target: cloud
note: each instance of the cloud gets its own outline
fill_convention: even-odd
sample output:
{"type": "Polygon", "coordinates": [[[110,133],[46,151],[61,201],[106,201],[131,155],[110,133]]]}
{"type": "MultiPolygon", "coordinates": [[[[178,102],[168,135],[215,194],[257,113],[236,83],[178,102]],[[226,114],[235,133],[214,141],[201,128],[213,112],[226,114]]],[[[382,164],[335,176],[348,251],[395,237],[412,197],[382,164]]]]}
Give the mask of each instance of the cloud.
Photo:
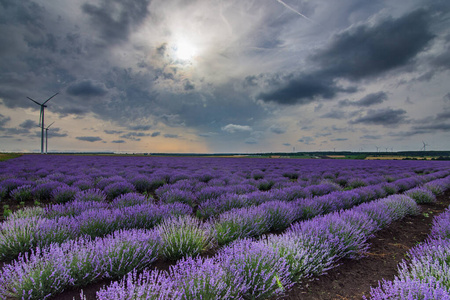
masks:
{"type": "Polygon", "coordinates": [[[300,138],[298,141],[307,145],[310,145],[314,140],[314,138],[307,136],[300,138]]]}
{"type": "Polygon", "coordinates": [[[32,120],[28,119],[26,120],[19,125],[22,128],[29,129],[39,127],[39,124],[36,122],[32,120]]]}
{"type": "Polygon", "coordinates": [[[405,122],[406,118],[406,111],[402,109],[382,108],[384,109],[379,109],[375,110],[371,109],[367,112],[365,116],[356,119],[349,122],[351,124],[379,125],[387,126],[391,126],[400,124],[405,122]]]}
{"type": "Polygon", "coordinates": [[[378,104],[383,103],[386,99],[387,101],[388,97],[386,93],[382,91],[378,92],[369,94],[357,101],[353,101],[345,100],[339,102],[340,105],[347,106],[367,107],[378,104]]]}
{"type": "Polygon", "coordinates": [[[177,138],[180,136],[176,134],[164,134],[164,137],[167,138],[177,138]]]}
{"type": "Polygon", "coordinates": [[[145,131],[150,130],[152,126],[150,125],[133,125],[135,126],[131,126],[127,127],[131,130],[140,131],[145,131]]]}
{"type": "Polygon", "coordinates": [[[3,116],[5,115],[0,114],[0,128],[1,128],[11,120],[11,118],[9,117],[3,116]]]}
{"type": "Polygon", "coordinates": [[[99,6],[88,3],[83,4],[81,8],[84,13],[89,16],[91,21],[95,28],[106,43],[114,43],[126,41],[131,31],[144,21],[149,12],[148,7],[150,0],[102,0],[99,6]]]}
{"type": "Polygon", "coordinates": [[[291,144],[289,143],[283,143],[284,146],[291,146],[291,144]]]}
{"type": "Polygon", "coordinates": [[[258,140],[256,138],[252,137],[248,138],[245,140],[246,145],[247,144],[258,144],[258,140]]]}
{"type": "MultiPolygon", "coordinates": [[[[406,65],[428,46],[434,36],[429,29],[430,17],[428,11],[420,9],[409,13],[397,19],[387,18],[374,25],[368,23],[353,27],[335,35],[329,44],[309,57],[313,65],[310,72],[295,73],[285,76],[286,80],[280,82],[277,75],[273,75],[269,83],[270,90],[257,94],[257,99],[264,101],[287,105],[297,104],[302,105],[309,104],[318,98],[329,99],[333,98],[339,93],[353,93],[358,90],[354,87],[345,87],[338,85],[337,81],[342,78],[354,81],[359,81],[366,78],[379,76],[389,71],[406,65]]],[[[356,104],[361,106],[368,105],[374,100],[370,98],[356,104]]],[[[254,84],[257,77],[249,77],[244,81],[248,84],[254,84]]]]}
{"type": "Polygon", "coordinates": [[[92,82],[94,81],[88,80],[84,80],[79,82],[78,82],[71,85],[67,88],[67,94],[74,96],[81,97],[96,97],[103,96],[107,94],[107,90],[103,84],[92,82]]]}
{"type": "Polygon", "coordinates": [[[111,130],[105,130],[103,131],[107,134],[119,134],[123,133],[123,131],[111,130]]]}
{"type": "Polygon", "coordinates": [[[277,125],[273,125],[269,127],[269,129],[272,133],[279,134],[284,134],[286,132],[286,128],[282,126],[277,125]]]}
{"type": "Polygon", "coordinates": [[[349,139],[347,138],[333,138],[335,139],[331,139],[331,141],[346,141],[349,139]]]}
{"type": "Polygon", "coordinates": [[[79,137],[77,137],[75,138],[82,141],[93,142],[102,141],[102,138],[93,136],[83,136],[79,137]]]}
{"type": "Polygon", "coordinates": [[[347,112],[340,110],[333,110],[329,112],[320,116],[320,118],[324,118],[339,119],[346,119],[348,116],[347,112]]]}
{"type": "Polygon", "coordinates": [[[151,137],[155,137],[160,136],[161,133],[159,132],[153,132],[151,135],[151,137]]]}
{"type": "Polygon", "coordinates": [[[271,91],[259,93],[256,98],[268,102],[272,102],[284,105],[291,105],[298,104],[303,105],[311,103],[318,97],[321,97],[325,99],[331,99],[341,92],[351,93],[356,92],[356,88],[352,87],[345,88],[343,87],[337,86],[336,82],[332,79],[321,76],[317,74],[300,74],[295,77],[284,82],[272,82],[271,91]]]}
{"type": "Polygon", "coordinates": [[[223,132],[224,131],[229,133],[242,132],[251,132],[252,130],[251,126],[243,125],[229,124],[221,128],[223,132]]]}
{"type": "Polygon", "coordinates": [[[378,135],[365,135],[361,136],[361,139],[364,139],[377,140],[382,138],[382,136],[378,135]]]}
{"type": "Polygon", "coordinates": [[[122,143],[126,143],[126,141],[122,140],[113,140],[112,143],[118,143],[118,144],[122,143]]]}
{"type": "Polygon", "coordinates": [[[380,75],[391,70],[405,65],[428,46],[430,41],[435,37],[430,31],[430,25],[431,17],[429,12],[423,9],[419,9],[401,16],[397,19],[387,18],[375,25],[365,24],[353,27],[345,31],[335,35],[331,43],[325,48],[320,50],[310,58],[322,68],[319,72],[324,76],[333,78],[340,77],[358,81],[364,78],[380,75]]]}

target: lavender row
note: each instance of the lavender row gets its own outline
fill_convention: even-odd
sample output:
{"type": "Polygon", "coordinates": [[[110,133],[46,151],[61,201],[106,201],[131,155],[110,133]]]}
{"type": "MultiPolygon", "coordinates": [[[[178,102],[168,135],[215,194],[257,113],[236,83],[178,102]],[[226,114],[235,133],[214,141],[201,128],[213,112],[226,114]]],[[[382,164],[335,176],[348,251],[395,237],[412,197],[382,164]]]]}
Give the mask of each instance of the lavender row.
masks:
{"type": "MultiPolygon", "coordinates": [[[[0,225],[0,254],[3,259],[10,259],[16,257],[19,253],[29,251],[35,247],[42,247],[51,243],[59,243],[85,235],[92,237],[104,236],[116,230],[123,229],[139,228],[150,229],[171,216],[192,214],[192,210],[189,206],[178,203],[163,205],[148,204],[145,197],[134,194],[127,194],[120,197],[108,205],[116,208],[108,209],[103,202],[87,201],[75,201],[62,205],[54,205],[45,211],[39,208],[29,209],[18,213],[0,225]],[[48,219],[49,216],[58,216],[58,219],[48,219]]],[[[205,228],[214,233],[214,242],[221,246],[228,244],[234,240],[249,237],[258,237],[265,233],[283,230],[295,221],[302,220],[341,209],[349,208],[358,204],[386,196],[386,187],[380,186],[360,188],[352,191],[340,192],[310,199],[301,199],[290,202],[274,201],[266,202],[261,205],[234,209],[224,213],[206,223],[205,228]]],[[[450,185],[450,176],[446,179],[440,179],[426,184],[433,187],[436,191],[444,189],[450,185]]],[[[182,251],[176,251],[169,257],[175,260],[185,255],[182,251]]],[[[422,195],[427,192],[419,190],[409,194],[419,202],[418,195],[422,195]]]]}
{"type": "Polygon", "coordinates": [[[434,218],[430,235],[428,237],[427,241],[411,249],[408,253],[408,258],[402,261],[398,267],[398,275],[392,281],[382,280],[376,288],[372,288],[370,294],[370,299],[375,300],[388,299],[425,299],[446,300],[450,299],[450,206],[445,212],[434,218]]]}
{"type": "Polygon", "coordinates": [[[66,216],[53,219],[49,219],[42,216],[45,211],[38,209],[29,209],[13,215],[6,221],[0,224],[0,259],[10,259],[16,257],[20,253],[29,251],[36,247],[43,247],[55,243],[60,243],[83,236],[96,237],[104,236],[120,229],[131,229],[135,228],[148,229],[152,228],[159,224],[165,219],[175,216],[192,214],[192,208],[186,205],[178,203],[165,205],[143,204],[127,207],[113,209],[101,208],[93,208],[82,211],[88,207],[95,207],[97,202],[78,202],[72,204],[70,208],[75,210],[80,208],[81,214],[76,216],[66,216]]]}
{"type": "Polygon", "coordinates": [[[368,247],[367,241],[373,233],[395,220],[400,219],[409,214],[418,214],[419,208],[415,201],[404,195],[395,195],[369,203],[363,204],[350,210],[338,212],[292,225],[284,234],[267,236],[259,240],[245,239],[239,240],[220,250],[215,256],[210,258],[188,257],[182,259],[167,272],[155,270],[146,270],[139,275],[135,272],[131,272],[120,281],[111,284],[97,293],[97,300],[139,299],[265,299],[282,294],[296,282],[303,282],[320,275],[337,265],[341,259],[345,257],[357,259],[364,255],[368,247]]]}

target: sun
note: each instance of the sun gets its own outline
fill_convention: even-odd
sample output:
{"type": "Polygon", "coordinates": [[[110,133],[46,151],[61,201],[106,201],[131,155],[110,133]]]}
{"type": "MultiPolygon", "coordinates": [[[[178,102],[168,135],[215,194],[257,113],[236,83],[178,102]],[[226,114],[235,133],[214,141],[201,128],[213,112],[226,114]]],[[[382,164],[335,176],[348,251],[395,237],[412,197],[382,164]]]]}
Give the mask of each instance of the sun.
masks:
{"type": "Polygon", "coordinates": [[[197,49],[193,44],[188,41],[184,40],[179,40],[176,44],[174,48],[175,55],[179,60],[188,61],[192,60],[196,55],[198,50],[197,49]]]}

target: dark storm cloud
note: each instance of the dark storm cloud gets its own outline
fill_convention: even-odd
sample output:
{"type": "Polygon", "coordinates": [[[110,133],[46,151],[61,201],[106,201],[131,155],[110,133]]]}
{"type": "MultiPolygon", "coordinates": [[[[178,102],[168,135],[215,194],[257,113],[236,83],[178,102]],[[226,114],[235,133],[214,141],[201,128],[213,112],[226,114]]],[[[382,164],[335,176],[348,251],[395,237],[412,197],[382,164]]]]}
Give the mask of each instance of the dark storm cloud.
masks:
{"type": "MultiPolygon", "coordinates": [[[[373,26],[366,24],[353,27],[334,36],[331,42],[325,47],[318,50],[316,54],[309,57],[315,67],[312,71],[296,74],[292,74],[290,79],[280,84],[275,79],[268,92],[259,93],[256,98],[268,102],[274,102],[280,104],[309,104],[319,97],[326,99],[331,99],[339,93],[355,93],[357,88],[351,87],[344,88],[337,83],[338,79],[343,78],[355,81],[371,77],[375,77],[402,66],[409,64],[419,53],[425,49],[434,36],[429,30],[430,16],[426,10],[416,10],[397,19],[387,18],[373,26]]],[[[380,94],[378,99],[374,96],[362,100],[354,105],[365,106],[371,105],[377,101],[384,100],[384,96],[380,94]]],[[[256,83],[257,77],[248,76],[244,81],[244,85],[252,85],[256,83]]],[[[273,75],[274,79],[279,75],[273,75]]]]}
{"type": "Polygon", "coordinates": [[[386,93],[382,91],[378,92],[369,94],[357,101],[351,101],[347,100],[339,101],[339,104],[345,106],[349,106],[366,107],[382,103],[386,100],[388,99],[388,97],[386,93]]]}
{"type": "Polygon", "coordinates": [[[102,141],[102,138],[93,136],[84,136],[80,137],[76,137],[76,139],[83,141],[92,142],[102,141]]]}
{"type": "Polygon", "coordinates": [[[336,35],[328,46],[311,57],[322,68],[321,73],[325,76],[338,77],[342,77],[354,80],[359,80],[363,78],[375,76],[404,65],[408,63],[420,52],[427,46],[434,36],[429,30],[431,18],[428,11],[421,9],[409,13],[397,19],[387,18],[375,26],[365,25],[356,26],[336,35]]]}
{"type": "Polygon", "coordinates": [[[84,80],[79,82],[78,82],[71,85],[67,88],[67,93],[70,95],[80,97],[96,97],[103,96],[107,94],[107,91],[104,85],[99,83],[96,83],[91,80],[84,80]]]}
{"type": "Polygon", "coordinates": [[[26,120],[19,125],[21,128],[28,129],[35,128],[39,126],[39,124],[33,120],[28,119],[26,120]]]}
{"type": "Polygon", "coordinates": [[[279,104],[288,105],[300,104],[301,105],[308,104],[314,101],[318,96],[326,99],[330,99],[336,96],[336,94],[342,92],[351,93],[356,92],[356,89],[352,87],[348,88],[344,88],[337,85],[333,79],[324,77],[317,74],[300,74],[299,76],[284,83],[275,83],[271,91],[261,93],[256,97],[266,102],[274,102],[279,104]]]}
{"type": "Polygon", "coordinates": [[[83,4],[81,8],[84,13],[90,16],[90,19],[95,28],[106,43],[115,43],[127,40],[129,35],[132,30],[142,23],[146,16],[149,14],[148,7],[150,0],[102,0],[99,6],[88,3],[83,4]]]}
{"type": "Polygon", "coordinates": [[[376,125],[391,126],[400,124],[405,122],[406,118],[406,111],[402,109],[382,108],[384,109],[379,109],[375,110],[371,109],[367,112],[365,116],[356,119],[349,122],[351,124],[363,124],[376,125]]]}
{"type": "Polygon", "coordinates": [[[161,133],[159,132],[153,132],[151,135],[151,137],[155,137],[160,136],[161,133]]]}
{"type": "Polygon", "coordinates": [[[413,130],[417,131],[434,132],[439,131],[450,132],[450,123],[438,123],[436,124],[413,126],[413,130]]]}

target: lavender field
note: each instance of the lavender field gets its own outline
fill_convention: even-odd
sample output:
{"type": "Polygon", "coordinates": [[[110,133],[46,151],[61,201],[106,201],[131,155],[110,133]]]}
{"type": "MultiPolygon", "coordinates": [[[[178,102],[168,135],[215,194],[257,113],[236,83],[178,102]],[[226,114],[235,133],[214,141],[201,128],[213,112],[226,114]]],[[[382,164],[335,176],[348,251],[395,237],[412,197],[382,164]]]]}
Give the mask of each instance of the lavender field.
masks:
{"type": "MultiPolygon", "coordinates": [[[[420,206],[435,202],[437,197],[450,188],[450,161],[390,161],[208,158],[27,155],[0,163],[0,204],[4,204],[4,217],[0,225],[0,260],[3,266],[0,274],[0,299],[58,299],[58,295],[70,289],[82,289],[107,279],[112,281],[97,292],[95,299],[265,299],[281,297],[294,286],[298,287],[334,268],[344,260],[362,259],[370,247],[368,241],[378,231],[407,216],[420,214],[420,206]],[[168,266],[163,271],[157,265],[168,266]]],[[[411,251],[410,258],[399,266],[399,276],[393,281],[385,281],[371,292],[371,299],[411,299],[450,299],[449,259],[450,255],[450,211],[435,219],[429,240],[411,251]]],[[[81,294],[81,298],[92,299],[81,294]]]]}

